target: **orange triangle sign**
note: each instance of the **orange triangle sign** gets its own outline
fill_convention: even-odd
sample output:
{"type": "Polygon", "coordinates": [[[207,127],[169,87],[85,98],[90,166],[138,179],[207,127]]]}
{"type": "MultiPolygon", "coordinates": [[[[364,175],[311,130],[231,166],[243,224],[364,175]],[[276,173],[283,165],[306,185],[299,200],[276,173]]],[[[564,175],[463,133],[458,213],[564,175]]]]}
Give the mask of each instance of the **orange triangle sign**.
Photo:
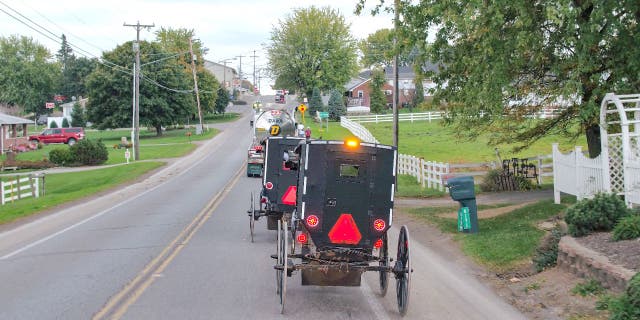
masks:
{"type": "Polygon", "coordinates": [[[289,187],[282,197],[281,199],[283,204],[288,205],[295,205],[296,203],[296,199],[297,187],[295,186],[289,186],[289,187]]]}

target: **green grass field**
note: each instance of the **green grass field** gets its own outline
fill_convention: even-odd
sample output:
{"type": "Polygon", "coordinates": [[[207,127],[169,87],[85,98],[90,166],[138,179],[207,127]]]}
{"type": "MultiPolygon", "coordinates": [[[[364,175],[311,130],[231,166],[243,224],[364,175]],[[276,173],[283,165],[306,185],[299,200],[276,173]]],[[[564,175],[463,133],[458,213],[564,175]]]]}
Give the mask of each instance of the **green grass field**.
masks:
{"type": "MultiPolygon", "coordinates": [[[[562,204],[558,205],[554,204],[552,200],[545,200],[521,208],[497,217],[479,220],[479,234],[458,233],[456,219],[438,217],[439,214],[458,211],[458,207],[428,207],[411,209],[410,214],[435,225],[444,232],[455,234],[454,239],[460,242],[463,252],[482,264],[496,271],[504,271],[529,262],[545,232],[536,227],[537,223],[559,214],[566,207],[562,204]]],[[[478,211],[493,207],[480,205],[478,211]]]]}
{"type": "Polygon", "coordinates": [[[164,162],[139,162],[130,164],[94,170],[54,174],[48,174],[45,178],[45,186],[46,194],[44,197],[34,198],[29,197],[12,203],[5,204],[2,208],[0,215],[0,224],[10,222],[28,215],[55,207],[59,205],[83,198],[135,180],[140,176],[164,165],[164,162]]]}

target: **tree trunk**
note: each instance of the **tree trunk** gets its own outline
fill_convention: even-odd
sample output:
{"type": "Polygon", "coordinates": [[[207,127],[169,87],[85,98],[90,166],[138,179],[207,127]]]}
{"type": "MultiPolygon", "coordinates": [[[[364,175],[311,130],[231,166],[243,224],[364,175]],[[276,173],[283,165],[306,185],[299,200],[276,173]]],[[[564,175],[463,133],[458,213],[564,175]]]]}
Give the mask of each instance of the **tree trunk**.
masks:
{"type": "Polygon", "coordinates": [[[162,136],[163,132],[162,131],[162,127],[161,125],[157,125],[155,126],[156,132],[156,136],[162,136]]]}
{"type": "Polygon", "coordinates": [[[585,130],[590,158],[594,158],[601,154],[601,143],[600,128],[598,124],[591,124],[585,130]]]}

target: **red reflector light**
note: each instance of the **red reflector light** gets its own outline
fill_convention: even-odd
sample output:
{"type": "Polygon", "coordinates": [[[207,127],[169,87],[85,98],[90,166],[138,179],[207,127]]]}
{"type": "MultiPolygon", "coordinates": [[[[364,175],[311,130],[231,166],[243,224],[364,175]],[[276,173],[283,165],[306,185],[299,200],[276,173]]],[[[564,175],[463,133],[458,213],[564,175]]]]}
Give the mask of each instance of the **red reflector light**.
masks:
{"type": "Polygon", "coordinates": [[[376,219],[373,224],[375,230],[378,231],[382,231],[385,229],[386,225],[385,221],[382,219],[376,219]]]}
{"type": "Polygon", "coordinates": [[[319,223],[319,218],[315,215],[310,215],[306,218],[306,222],[309,227],[316,227],[319,223]]]}
{"type": "Polygon", "coordinates": [[[381,248],[383,244],[383,243],[382,239],[378,239],[374,244],[374,248],[381,248]]]}
{"type": "Polygon", "coordinates": [[[266,203],[267,202],[267,198],[266,197],[262,197],[260,200],[261,203],[266,203]]]}
{"type": "Polygon", "coordinates": [[[281,198],[283,204],[288,205],[295,205],[296,203],[296,195],[297,187],[295,186],[290,186],[281,198]]]}
{"type": "Polygon", "coordinates": [[[299,233],[297,237],[297,241],[302,244],[308,243],[307,242],[308,239],[306,234],[304,233],[299,233]]]}
{"type": "Polygon", "coordinates": [[[265,188],[269,190],[272,190],[274,186],[273,187],[273,183],[269,182],[268,182],[265,184],[265,188]]]}
{"type": "Polygon", "coordinates": [[[255,145],[254,150],[258,151],[262,151],[263,149],[263,147],[259,145],[260,146],[256,146],[255,145]]]}
{"type": "Polygon", "coordinates": [[[342,213],[328,234],[329,239],[332,243],[341,244],[356,244],[360,242],[362,236],[351,214],[342,213]]]}

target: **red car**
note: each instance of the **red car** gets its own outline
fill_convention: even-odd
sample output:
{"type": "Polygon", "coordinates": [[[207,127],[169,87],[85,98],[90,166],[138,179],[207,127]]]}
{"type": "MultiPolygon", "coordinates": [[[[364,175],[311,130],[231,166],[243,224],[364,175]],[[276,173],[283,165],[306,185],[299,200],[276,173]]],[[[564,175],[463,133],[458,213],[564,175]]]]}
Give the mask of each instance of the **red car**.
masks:
{"type": "Polygon", "coordinates": [[[63,143],[73,145],[79,140],[83,139],[85,135],[84,133],[84,129],[80,127],[73,127],[69,128],[52,128],[46,129],[38,135],[33,135],[29,136],[29,141],[47,144],[52,143],[63,143]]]}

